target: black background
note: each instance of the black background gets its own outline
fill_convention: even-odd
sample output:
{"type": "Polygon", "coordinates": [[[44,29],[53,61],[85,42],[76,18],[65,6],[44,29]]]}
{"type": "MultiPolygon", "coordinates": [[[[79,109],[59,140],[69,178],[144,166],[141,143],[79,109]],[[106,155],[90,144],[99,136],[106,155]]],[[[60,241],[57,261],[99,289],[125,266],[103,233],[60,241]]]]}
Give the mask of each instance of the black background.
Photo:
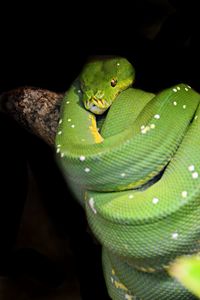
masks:
{"type": "Polygon", "coordinates": [[[199,52],[199,45],[198,2],[193,0],[187,1],[173,0],[169,1],[165,0],[138,0],[127,3],[113,3],[95,2],[90,4],[85,2],[77,2],[66,4],[50,3],[45,7],[40,4],[30,5],[18,5],[7,8],[6,12],[2,11],[2,16],[0,32],[1,36],[1,76],[0,87],[1,91],[24,85],[31,85],[58,91],[65,91],[73,79],[80,71],[88,56],[96,54],[114,54],[127,57],[136,66],[137,84],[144,88],[153,90],[162,88],[178,81],[189,81],[198,88],[199,52]],[[152,25],[161,20],[163,16],[167,17],[160,30],[152,39],[148,38],[148,31],[154,32],[152,25]]]}
{"type": "MultiPolygon", "coordinates": [[[[132,62],[136,69],[136,86],[154,92],[184,81],[200,92],[199,23],[197,1],[173,1],[139,0],[128,3],[122,2],[94,2],[54,3],[43,6],[39,3],[13,4],[1,11],[0,42],[0,93],[21,86],[32,86],[49,89],[58,92],[63,92],[67,90],[70,84],[79,73],[87,58],[92,55],[103,55],[112,54],[126,57],[132,62]],[[165,21],[157,33],[155,24],[165,16],[165,21]]],[[[9,252],[14,244],[26,195],[27,183],[27,160],[32,167],[34,174],[44,193],[44,201],[50,216],[58,230],[70,238],[77,265],[83,299],[107,299],[100,267],[100,248],[94,245],[91,237],[86,232],[86,224],[83,211],[73,200],[55,163],[53,151],[41,141],[25,132],[15,122],[0,114],[1,151],[0,164],[1,182],[0,223],[2,244],[0,256],[5,270],[10,259],[9,252]],[[86,270],[91,275],[85,276],[86,270]]]]}

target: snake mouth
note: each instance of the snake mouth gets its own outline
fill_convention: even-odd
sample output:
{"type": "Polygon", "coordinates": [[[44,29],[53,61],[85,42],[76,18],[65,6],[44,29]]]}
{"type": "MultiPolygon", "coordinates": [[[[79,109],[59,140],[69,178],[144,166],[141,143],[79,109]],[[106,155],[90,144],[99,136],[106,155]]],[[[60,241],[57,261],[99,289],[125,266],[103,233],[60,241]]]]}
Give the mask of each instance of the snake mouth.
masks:
{"type": "Polygon", "coordinates": [[[107,109],[109,106],[106,100],[104,99],[99,99],[95,97],[94,97],[90,98],[90,99],[86,101],[85,105],[86,109],[87,109],[94,113],[99,115],[104,113],[107,109]]]}

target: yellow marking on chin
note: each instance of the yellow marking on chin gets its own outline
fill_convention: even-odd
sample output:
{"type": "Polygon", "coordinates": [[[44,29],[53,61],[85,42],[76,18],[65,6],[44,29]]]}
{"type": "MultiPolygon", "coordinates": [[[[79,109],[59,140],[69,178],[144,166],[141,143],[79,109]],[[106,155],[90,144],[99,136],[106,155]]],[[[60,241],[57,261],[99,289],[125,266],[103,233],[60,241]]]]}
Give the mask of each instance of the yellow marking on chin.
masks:
{"type": "Polygon", "coordinates": [[[96,119],[95,116],[91,115],[89,115],[89,119],[91,120],[91,126],[90,124],[89,129],[93,137],[94,137],[95,143],[101,143],[103,140],[102,136],[99,133],[97,129],[96,123],[96,119]]]}
{"type": "Polygon", "coordinates": [[[100,108],[105,109],[106,107],[105,108],[105,103],[106,103],[104,99],[97,99],[94,97],[93,99],[93,103],[100,108]]]}
{"type": "Polygon", "coordinates": [[[162,265],[163,269],[168,270],[170,266],[170,264],[166,265],[162,265]]]}
{"type": "Polygon", "coordinates": [[[118,281],[115,280],[114,283],[116,288],[119,288],[123,290],[128,291],[127,287],[122,283],[118,281]]]}
{"type": "Polygon", "coordinates": [[[155,268],[149,267],[145,267],[147,268],[139,266],[134,266],[136,270],[141,271],[147,273],[153,273],[158,271],[160,270],[155,268]]]}
{"type": "Polygon", "coordinates": [[[147,270],[147,272],[151,273],[156,272],[156,269],[155,268],[149,267],[147,270]]]}
{"type": "Polygon", "coordinates": [[[84,193],[84,199],[85,201],[88,200],[88,195],[87,191],[85,192],[84,193]]]}
{"type": "Polygon", "coordinates": [[[149,267],[147,268],[141,267],[140,270],[147,273],[151,273],[156,272],[156,269],[149,267]]]}

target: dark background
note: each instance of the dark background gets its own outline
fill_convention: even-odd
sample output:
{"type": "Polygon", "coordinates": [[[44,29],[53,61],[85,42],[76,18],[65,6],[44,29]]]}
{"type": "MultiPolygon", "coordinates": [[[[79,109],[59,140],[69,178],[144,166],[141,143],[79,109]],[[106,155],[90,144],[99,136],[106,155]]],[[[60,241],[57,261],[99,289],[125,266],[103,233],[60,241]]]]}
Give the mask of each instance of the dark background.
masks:
{"type": "MultiPolygon", "coordinates": [[[[128,3],[119,2],[106,3],[100,2],[84,3],[50,3],[46,6],[34,3],[12,5],[1,11],[2,16],[0,30],[0,93],[22,86],[31,86],[43,88],[58,92],[63,92],[67,90],[70,84],[79,73],[88,56],[113,54],[126,57],[136,67],[136,86],[151,91],[156,92],[171,85],[182,82],[187,83],[200,92],[199,23],[197,1],[173,1],[139,0],[128,3]]],[[[43,201],[50,218],[59,234],[69,239],[72,250],[74,254],[83,299],[107,299],[100,264],[100,247],[94,244],[92,236],[88,234],[84,213],[71,196],[55,163],[53,151],[41,141],[27,133],[9,118],[0,114],[1,147],[0,152],[1,195],[0,200],[0,235],[2,247],[0,253],[0,270],[3,274],[12,269],[10,261],[15,265],[17,259],[13,259],[13,251],[24,205],[27,195],[28,182],[27,163],[28,163],[43,194],[43,201]],[[90,275],[86,276],[86,270],[90,275]]],[[[54,266],[48,261],[48,270],[54,270],[45,276],[51,276],[51,283],[60,277],[62,282],[62,270],[55,271],[54,266]]],[[[33,260],[29,253],[26,259],[26,265],[29,257],[33,260]]],[[[37,265],[37,254],[34,258],[37,265]]]]}
{"type": "Polygon", "coordinates": [[[159,89],[179,81],[189,81],[198,88],[199,54],[199,39],[198,2],[193,0],[188,1],[174,0],[136,0],[129,3],[103,2],[95,2],[90,4],[86,2],[76,3],[69,3],[69,5],[50,3],[46,7],[37,4],[33,5],[18,5],[7,8],[5,15],[3,10],[0,30],[1,36],[1,76],[0,87],[1,91],[24,85],[31,85],[51,89],[55,91],[65,91],[73,79],[79,72],[89,55],[100,54],[114,54],[127,57],[136,67],[137,77],[137,84],[151,90],[159,89]]]}

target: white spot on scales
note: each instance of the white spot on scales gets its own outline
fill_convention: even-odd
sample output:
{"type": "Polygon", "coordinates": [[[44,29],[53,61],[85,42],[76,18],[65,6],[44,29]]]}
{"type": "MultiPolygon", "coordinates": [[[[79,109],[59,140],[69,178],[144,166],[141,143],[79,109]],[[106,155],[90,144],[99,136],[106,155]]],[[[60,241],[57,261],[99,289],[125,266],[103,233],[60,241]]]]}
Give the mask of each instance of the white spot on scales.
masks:
{"type": "Polygon", "coordinates": [[[194,171],[195,168],[194,165],[190,165],[189,167],[188,165],[188,169],[190,172],[194,171]]]}
{"type": "Polygon", "coordinates": [[[146,134],[150,129],[150,126],[147,125],[146,127],[143,127],[145,125],[143,125],[141,131],[142,134],[146,134]]]}
{"type": "Polygon", "coordinates": [[[181,195],[182,195],[183,198],[186,198],[188,194],[188,192],[186,191],[182,191],[181,195]]]}
{"type": "Polygon", "coordinates": [[[154,117],[156,119],[160,119],[160,115],[159,114],[155,114],[154,117]]]}
{"type": "Polygon", "coordinates": [[[178,239],[179,234],[176,232],[172,233],[172,237],[171,235],[172,239],[176,239],[174,240],[178,239]]]}
{"type": "Polygon", "coordinates": [[[198,178],[198,172],[193,172],[192,175],[193,180],[194,179],[198,178]]]}
{"type": "Polygon", "coordinates": [[[97,212],[94,206],[94,199],[92,196],[89,200],[89,205],[92,210],[94,213],[95,215],[97,212]]]}
{"type": "Polygon", "coordinates": [[[159,201],[159,199],[155,197],[152,199],[152,203],[155,204],[157,204],[159,201]]]}
{"type": "Polygon", "coordinates": [[[133,296],[128,294],[125,294],[125,299],[128,300],[133,300],[133,296]]]}
{"type": "Polygon", "coordinates": [[[84,161],[85,160],[85,156],[82,155],[79,157],[80,161],[84,161]]]}

